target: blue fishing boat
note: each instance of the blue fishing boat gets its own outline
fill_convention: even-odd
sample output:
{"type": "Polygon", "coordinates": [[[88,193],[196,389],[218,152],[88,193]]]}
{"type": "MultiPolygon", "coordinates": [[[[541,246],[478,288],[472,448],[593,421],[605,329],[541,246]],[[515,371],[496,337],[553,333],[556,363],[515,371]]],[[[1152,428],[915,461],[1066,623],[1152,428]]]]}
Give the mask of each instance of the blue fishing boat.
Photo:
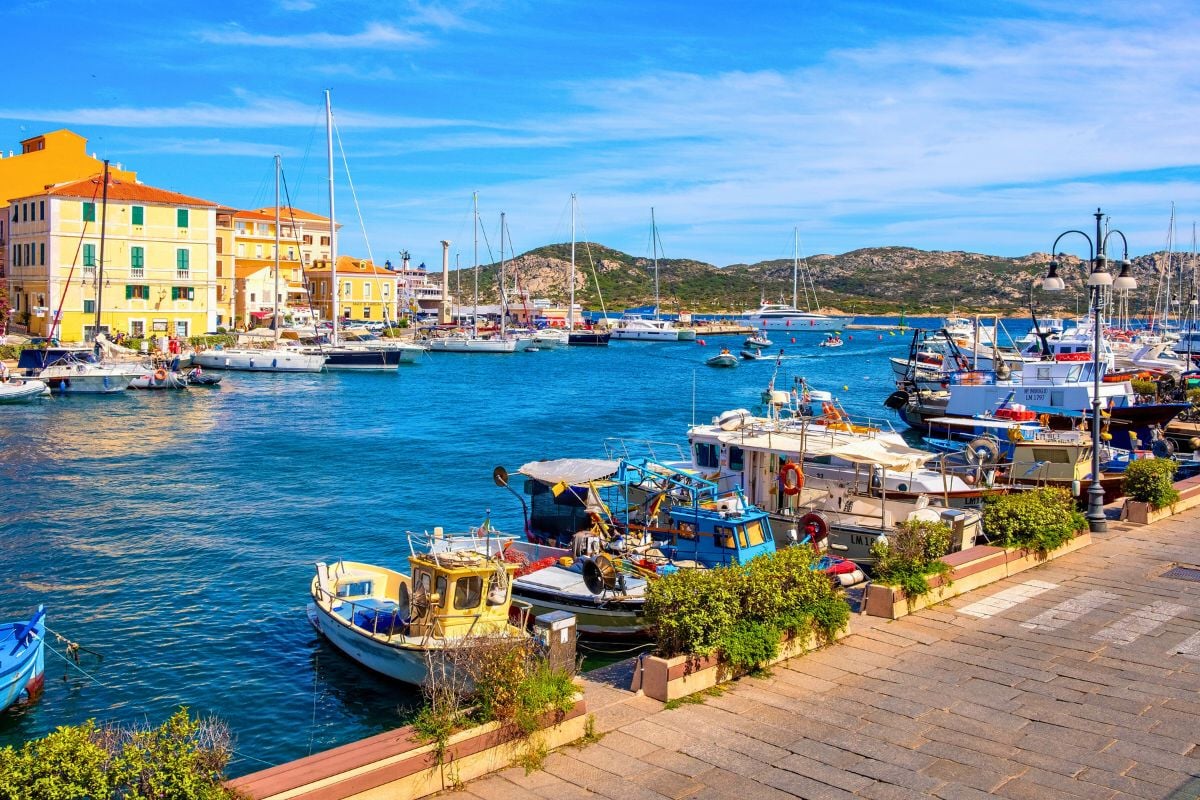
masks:
{"type": "Polygon", "coordinates": [[[40,605],[32,618],[27,622],[0,623],[0,712],[16,704],[34,699],[40,694],[44,683],[44,608],[40,605]]]}

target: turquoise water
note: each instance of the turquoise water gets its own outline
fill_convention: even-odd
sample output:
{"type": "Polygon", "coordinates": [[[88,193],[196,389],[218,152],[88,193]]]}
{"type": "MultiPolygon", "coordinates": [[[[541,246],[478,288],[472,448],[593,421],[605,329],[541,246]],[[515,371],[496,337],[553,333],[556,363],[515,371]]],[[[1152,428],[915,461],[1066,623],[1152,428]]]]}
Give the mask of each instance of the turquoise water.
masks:
{"type": "MultiPolygon", "coordinates": [[[[46,693],[37,705],[0,717],[0,744],[13,744],[83,720],[160,722],[180,705],[227,720],[237,737],[236,775],[393,728],[420,701],[414,690],[374,677],[317,639],[303,615],[313,561],[341,558],[404,566],[408,530],[461,530],[490,516],[501,529],[521,531],[517,500],[492,484],[491,469],[543,458],[601,456],[608,435],[684,443],[687,425],[736,406],[753,408],[775,369],[775,361],[744,362],[736,369],[710,369],[701,362],[724,344],[736,350],[742,337],[707,337],[706,345],[615,342],[610,346],[507,355],[438,355],[391,373],[276,375],[228,373],[220,388],[176,392],[129,392],[117,397],[57,397],[29,406],[0,406],[0,553],[8,572],[0,588],[0,617],[18,619],[45,602],[50,629],[103,655],[84,654],[81,665],[90,678],[48,652],[46,693]]],[[[908,336],[858,331],[839,349],[818,348],[816,335],[783,346],[780,386],[803,374],[818,388],[833,390],[851,413],[885,417],[881,402],[892,389],[887,358],[907,351],[908,336]]]]}

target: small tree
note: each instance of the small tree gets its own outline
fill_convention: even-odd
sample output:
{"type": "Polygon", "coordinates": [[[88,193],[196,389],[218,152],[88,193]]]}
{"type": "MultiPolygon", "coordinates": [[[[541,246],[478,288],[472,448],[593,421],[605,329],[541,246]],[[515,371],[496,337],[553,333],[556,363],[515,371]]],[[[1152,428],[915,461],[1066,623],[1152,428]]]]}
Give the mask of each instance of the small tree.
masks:
{"type": "Polygon", "coordinates": [[[1171,505],[1179,500],[1179,492],[1173,487],[1173,479],[1178,466],[1174,460],[1164,458],[1137,459],[1129,463],[1124,474],[1123,489],[1126,496],[1133,500],[1148,503],[1155,510],[1171,505]]]}
{"type": "Polygon", "coordinates": [[[899,586],[910,600],[928,593],[931,589],[927,576],[948,574],[950,567],[940,559],[949,549],[951,534],[950,527],[946,523],[918,520],[910,520],[898,525],[894,533],[871,546],[871,554],[876,559],[874,571],[878,583],[899,586]]]}

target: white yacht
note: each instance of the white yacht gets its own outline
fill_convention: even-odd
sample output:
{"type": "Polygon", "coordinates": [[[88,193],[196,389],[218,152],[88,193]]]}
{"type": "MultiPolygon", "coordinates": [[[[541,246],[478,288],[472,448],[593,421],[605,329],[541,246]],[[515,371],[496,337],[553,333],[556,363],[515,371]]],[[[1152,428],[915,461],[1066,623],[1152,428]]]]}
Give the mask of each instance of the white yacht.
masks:
{"type": "Polygon", "coordinates": [[[232,348],[227,349],[215,348],[193,354],[193,363],[207,369],[272,372],[321,372],[327,357],[323,354],[303,352],[292,348],[266,349],[232,348]]]}
{"type": "Polygon", "coordinates": [[[757,330],[765,331],[816,332],[824,332],[838,329],[851,320],[807,311],[802,311],[791,305],[779,304],[763,304],[759,310],[749,315],[749,324],[757,330]]]}
{"type": "Polygon", "coordinates": [[[671,321],[634,314],[628,314],[619,319],[612,328],[611,339],[653,341],[668,341],[675,342],[680,340],[680,332],[671,321]]]}

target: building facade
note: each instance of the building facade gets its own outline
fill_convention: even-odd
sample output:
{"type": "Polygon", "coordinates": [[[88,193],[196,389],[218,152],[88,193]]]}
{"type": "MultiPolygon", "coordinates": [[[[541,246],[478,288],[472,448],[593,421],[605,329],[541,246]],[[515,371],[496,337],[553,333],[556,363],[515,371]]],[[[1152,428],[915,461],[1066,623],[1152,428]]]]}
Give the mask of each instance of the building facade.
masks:
{"type": "Polygon", "coordinates": [[[125,180],[109,173],[106,200],[103,175],[55,185],[33,194],[12,198],[9,212],[8,281],[13,316],[34,334],[66,341],[90,341],[97,330],[134,336],[163,335],[189,337],[216,327],[216,203],[125,180]]]}
{"type": "MultiPolygon", "coordinates": [[[[338,311],[342,320],[365,321],[397,321],[400,278],[395,271],[380,267],[367,260],[361,260],[346,256],[339,256],[337,269],[338,311]]],[[[323,320],[331,319],[333,312],[333,293],[329,261],[318,261],[306,270],[310,293],[315,308],[323,320]]]]}

